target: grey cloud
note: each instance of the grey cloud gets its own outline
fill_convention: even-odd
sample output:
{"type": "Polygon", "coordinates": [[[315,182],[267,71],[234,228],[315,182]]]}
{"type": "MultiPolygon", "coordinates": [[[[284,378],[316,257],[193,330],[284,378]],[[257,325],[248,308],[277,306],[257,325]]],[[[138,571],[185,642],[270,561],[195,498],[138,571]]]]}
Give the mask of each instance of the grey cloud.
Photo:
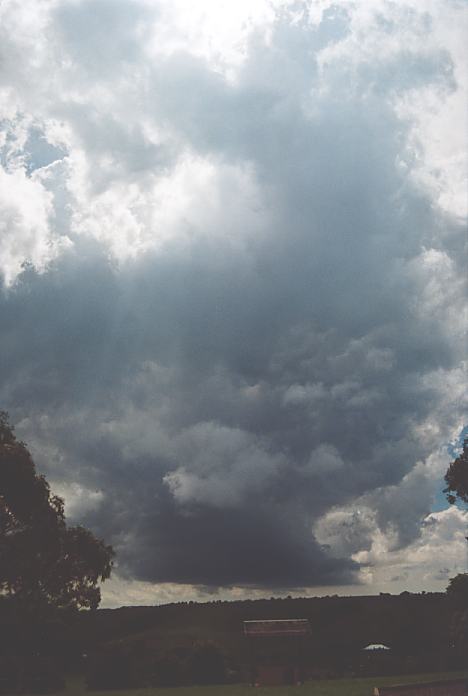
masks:
{"type": "Polygon", "coordinates": [[[239,585],[257,587],[285,588],[321,584],[340,584],[352,581],[357,565],[349,561],[331,559],[310,536],[310,532],[291,518],[291,509],[274,507],[259,500],[240,512],[228,508],[222,515],[214,513],[213,509],[205,508],[192,515],[164,515],[164,520],[155,519],[155,529],[144,528],[139,543],[129,550],[127,561],[131,570],[143,579],[162,581],[174,581],[212,586],[224,586],[239,585]],[[158,532],[162,525],[157,522],[164,523],[165,532],[163,540],[158,532]],[[149,544],[155,552],[149,557],[146,551],[149,544]]]}
{"type": "MultiPolygon", "coordinates": [[[[117,267],[105,246],[82,235],[41,275],[29,267],[1,297],[0,396],[49,478],[103,493],[98,506],[83,510],[81,519],[117,547],[121,571],[143,580],[218,585],[296,587],[352,582],[358,567],[349,556],[369,544],[371,531],[399,520],[405,545],[419,533],[419,522],[431,499],[427,489],[416,507],[409,502],[420,487],[416,476],[406,488],[399,485],[418,460],[427,457],[433,445],[414,433],[445,401],[442,384],[430,384],[433,370],[456,368],[462,349],[443,324],[444,302],[432,313],[422,311],[428,276],[413,272],[423,249],[440,245],[440,226],[452,230],[445,249],[457,265],[458,225],[434,210],[429,197],[417,189],[397,161],[405,159],[409,125],[396,117],[392,101],[394,92],[428,82],[453,87],[447,60],[433,54],[420,56],[395,83],[395,65],[374,66],[375,77],[357,76],[371,88],[364,94],[348,89],[321,91],[316,55],[321,48],[348,35],[347,15],[328,13],[317,30],[303,22],[293,27],[286,16],[276,22],[270,46],[253,37],[246,62],[232,84],[201,60],[179,52],[150,68],[141,101],[142,114],[168,136],[159,149],[138,126],[134,109],[111,114],[99,107],[57,104],[56,111],[71,124],[75,139],[96,165],[106,155],[118,162],[117,169],[90,171],[97,194],[117,179],[140,183],[139,173],[169,170],[187,149],[218,167],[249,165],[258,188],[259,226],[245,236],[249,210],[239,209],[233,237],[216,232],[232,222],[215,216],[200,231],[189,219],[179,224],[194,231],[117,267]],[[313,537],[313,524],[325,514],[364,495],[376,503],[380,517],[335,522],[347,535],[336,558],[313,537]]],[[[90,2],[62,6],[57,20],[70,56],[99,82],[114,78],[116,55],[138,62],[140,14],[135,3],[102,4],[96,18],[90,18],[90,2]],[[81,56],[84,29],[92,27],[87,56],[81,56]],[[102,36],[109,21],[113,36],[102,36]],[[104,65],[93,66],[104,50],[104,65]]],[[[446,433],[457,415],[449,413],[446,433]]]]}
{"type": "Polygon", "coordinates": [[[142,47],[144,43],[144,36],[155,17],[155,8],[150,12],[139,0],[101,0],[97,3],[87,0],[79,0],[75,2],[59,3],[53,13],[49,27],[50,34],[54,47],[60,41],[58,45],[67,56],[73,59],[75,66],[84,71],[87,79],[92,82],[97,79],[121,77],[122,70],[142,58],[142,47]]]}
{"type": "Polygon", "coordinates": [[[165,476],[163,480],[169,487],[175,499],[182,504],[193,502],[218,507],[222,509],[250,501],[254,506],[259,496],[268,498],[268,489],[278,474],[278,470],[287,464],[279,454],[269,454],[261,444],[241,430],[217,426],[213,423],[199,423],[184,432],[175,445],[174,459],[185,463],[165,476]]]}

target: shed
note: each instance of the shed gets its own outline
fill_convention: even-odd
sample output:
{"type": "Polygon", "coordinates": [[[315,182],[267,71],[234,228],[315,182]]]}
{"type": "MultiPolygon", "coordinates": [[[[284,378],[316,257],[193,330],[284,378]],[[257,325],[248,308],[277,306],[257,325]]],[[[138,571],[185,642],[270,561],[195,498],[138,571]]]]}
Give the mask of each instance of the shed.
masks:
{"type": "Polygon", "coordinates": [[[243,621],[243,629],[249,650],[250,671],[252,684],[260,686],[289,685],[299,685],[305,680],[305,655],[307,648],[307,640],[311,633],[308,619],[268,619],[243,621]]]}

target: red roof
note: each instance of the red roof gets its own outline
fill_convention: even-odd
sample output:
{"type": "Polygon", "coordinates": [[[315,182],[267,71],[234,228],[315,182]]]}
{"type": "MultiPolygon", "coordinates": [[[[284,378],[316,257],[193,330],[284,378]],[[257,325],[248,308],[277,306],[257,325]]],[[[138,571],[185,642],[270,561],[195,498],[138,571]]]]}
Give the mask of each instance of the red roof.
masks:
{"type": "Polygon", "coordinates": [[[308,619],[277,619],[273,620],[252,620],[243,622],[244,630],[244,635],[249,637],[302,636],[310,634],[310,627],[308,619]]]}

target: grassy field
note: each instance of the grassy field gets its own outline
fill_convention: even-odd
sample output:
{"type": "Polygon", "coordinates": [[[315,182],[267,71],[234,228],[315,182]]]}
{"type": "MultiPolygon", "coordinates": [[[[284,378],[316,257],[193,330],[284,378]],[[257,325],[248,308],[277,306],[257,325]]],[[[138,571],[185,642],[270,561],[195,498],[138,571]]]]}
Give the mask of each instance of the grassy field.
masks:
{"type": "Polygon", "coordinates": [[[464,677],[468,678],[468,671],[445,674],[439,674],[407,675],[399,677],[379,677],[363,679],[319,681],[309,681],[301,688],[289,687],[264,687],[253,690],[251,686],[244,685],[189,687],[93,692],[86,690],[84,685],[80,680],[70,681],[66,690],[60,693],[60,696],[88,696],[102,694],[102,696],[250,696],[254,693],[263,694],[271,694],[271,696],[372,696],[374,687],[390,684],[449,679],[464,677]]]}

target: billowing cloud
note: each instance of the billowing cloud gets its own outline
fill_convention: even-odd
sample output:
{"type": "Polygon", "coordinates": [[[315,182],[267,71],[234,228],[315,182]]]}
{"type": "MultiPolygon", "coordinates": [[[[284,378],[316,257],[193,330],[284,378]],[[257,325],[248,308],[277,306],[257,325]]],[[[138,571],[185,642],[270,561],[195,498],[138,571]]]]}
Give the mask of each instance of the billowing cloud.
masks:
{"type": "MultiPolygon", "coordinates": [[[[92,527],[118,549],[119,571],[139,594],[155,583],[192,587],[305,588],[372,582],[386,555],[429,547],[448,520],[463,521],[453,510],[429,516],[434,493],[448,460],[441,448],[460,432],[464,410],[464,314],[463,231],[456,133],[434,142],[435,128],[455,122],[466,80],[458,34],[464,6],[433,0],[422,13],[417,3],[262,3],[238,7],[227,23],[215,8],[206,21],[179,2],[57,0],[43,4],[6,0],[0,9],[4,69],[0,79],[1,140],[0,203],[2,207],[0,397],[48,478],[66,498],[69,517],[92,527]]],[[[424,577],[436,587],[435,572],[424,577]]]]}
{"type": "Polygon", "coordinates": [[[401,586],[410,591],[420,591],[424,588],[435,588],[446,587],[450,578],[459,573],[465,572],[467,513],[455,508],[429,514],[422,521],[419,534],[408,544],[400,546],[395,528],[387,527],[384,531],[378,522],[376,514],[370,507],[360,505],[353,508],[332,510],[318,522],[315,531],[321,542],[328,545],[331,553],[342,556],[348,554],[360,565],[360,578],[362,583],[374,592],[389,592],[401,586]]]}

